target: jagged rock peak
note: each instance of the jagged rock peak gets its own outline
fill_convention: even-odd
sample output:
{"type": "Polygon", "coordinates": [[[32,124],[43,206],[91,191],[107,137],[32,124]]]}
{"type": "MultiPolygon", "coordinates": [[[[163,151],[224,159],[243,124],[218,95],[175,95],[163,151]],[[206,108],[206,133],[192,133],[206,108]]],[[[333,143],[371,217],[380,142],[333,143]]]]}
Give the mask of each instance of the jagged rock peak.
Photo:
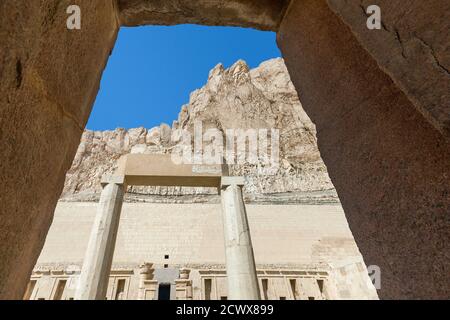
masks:
{"type": "MultiPolygon", "coordinates": [[[[248,163],[231,165],[232,174],[247,176],[247,183],[245,189],[247,197],[251,199],[271,199],[278,194],[285,200],[286,194],[294,195],[330,191],[335,195],[324,164],[321,159],[317,145],[315,127],[306,114],[302,107],[283,60],[279,58],[263,62],[260,66],[251,70],[243,60],[239,60],[226,70],[222,64],[217,65],[210,71],[206,85],[191,93],[189,103],[181,107],[178,118],[173,123],[172,127],[166,124],[151,129],[139,128],[126,130],[121,128],[110,131],[85,131],[72,166],[68,173],[63,194],[64,199],[76,198],[76,200],[90,199],[101,190],[100,179],[103,174],[113,172],[117,161],[123,155],[129,153],[169,153],[173,145],[171,137],[174,130],[180,129],[192,132],[196,123],[201,122],[204,129],[217,128],[223,133],[228,129],[258,129],[279,130],[280,140],[280,165],[277,171],[270,175],[261,175],[257,165],[248,163]]],[[[183,189],[177,188],[134,188],[128,191],[135,192],[137,198],[149,195],[166,197],[183,195],[195,199],[200,194],[209,192],[198,188],[183,189]]]]}

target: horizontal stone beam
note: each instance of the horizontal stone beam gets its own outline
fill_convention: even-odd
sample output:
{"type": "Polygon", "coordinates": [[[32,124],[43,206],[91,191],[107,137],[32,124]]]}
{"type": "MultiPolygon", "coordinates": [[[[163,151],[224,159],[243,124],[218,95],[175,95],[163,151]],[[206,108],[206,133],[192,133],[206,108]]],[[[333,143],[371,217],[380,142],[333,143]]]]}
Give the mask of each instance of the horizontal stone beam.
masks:
{"type": "Polygon", "coordinates": [[[175,186],[198,187],[215,187],[219,189],[221,185],[221,177],[228,174],[227,165],[206,165],[184,164],[178,164],[171,160],[171,154],[130,154],[123,157],[119,160],[118,169],[113,176],[124,176],[126,185],[147,186],[175,186]]]}
{"type": "Polygon", "coordinates": [[[121,24],[124,26],[157,25],[198,24],[214,26],[231,26],[248,27],[262,30],[273,31],[277,31],[283,16],[288,0],[199,0],[195,1],[189,0],[118,0],[121,24]]]}

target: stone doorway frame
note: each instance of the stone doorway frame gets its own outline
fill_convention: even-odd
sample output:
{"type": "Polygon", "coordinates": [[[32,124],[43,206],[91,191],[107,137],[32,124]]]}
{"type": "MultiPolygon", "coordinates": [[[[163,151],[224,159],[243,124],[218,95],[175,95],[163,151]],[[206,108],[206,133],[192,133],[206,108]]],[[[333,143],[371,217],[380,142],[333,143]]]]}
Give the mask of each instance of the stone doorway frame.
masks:
{"type": "Polygon", "coordinates": [[[366,26],[367,14],[359,1],[331,0],[257,0],[203,1],[177,0],[157,1],[135,0],[62,0],[38,1],[3,1],[0,5],[1,81],[0,86],[0,177],[2,184],[0,195],[0,299],[22,299],[34,265],[42,249],[67,172],[71,165],[98,90],[102,73],[115,42],[119,27],[145,25],[172,25],[184,23],[248,27],[277,32],[277,41],[304,108],[317,127],[319,148],[341,202],[354,237],[367,265],[377,265],[382,273],[381,298],[433,298],[448,299],[450,295],[450,218],[448,212],[450,205],[450,64],[448,58],[449,38],[445,31],[450,29],[450,4],[448,0],[435,0],[423,7],[423,0],[410,0],[406,6],[399,1],[376,0],[382,12],[383,29],[370,31],[366,26]],[[67,6],[79,4],[82,14],[82,30],[66,30],[67,6]]]}

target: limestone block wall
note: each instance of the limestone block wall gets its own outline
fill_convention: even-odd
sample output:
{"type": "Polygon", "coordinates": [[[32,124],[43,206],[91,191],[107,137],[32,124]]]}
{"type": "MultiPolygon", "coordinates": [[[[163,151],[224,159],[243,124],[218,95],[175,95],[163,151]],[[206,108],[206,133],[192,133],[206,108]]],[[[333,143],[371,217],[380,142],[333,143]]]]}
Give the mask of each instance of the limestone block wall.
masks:
{"type": "MultiPolygon", "coordinates": [[[[221,204],[148,204],[124,203],[114,258],[114,264],[130,264],[148,261],[160,266],[167,263],[172,266],[179,265],[219,266],[225,264],[221,204]],[[169,259],[164,259],[165,255],[169,255],[169,259]]],[[[352,236],[340,205],[247,205],[256,262],[260,265],[315,265],[341,261],[362,259],[352,236]]],[[[42,252],[38,260],[38,264],[80,264],[83,260],[97,207],[97,203],[77,203],[59,202],[55,212],[55,217],[42,252]]]]}

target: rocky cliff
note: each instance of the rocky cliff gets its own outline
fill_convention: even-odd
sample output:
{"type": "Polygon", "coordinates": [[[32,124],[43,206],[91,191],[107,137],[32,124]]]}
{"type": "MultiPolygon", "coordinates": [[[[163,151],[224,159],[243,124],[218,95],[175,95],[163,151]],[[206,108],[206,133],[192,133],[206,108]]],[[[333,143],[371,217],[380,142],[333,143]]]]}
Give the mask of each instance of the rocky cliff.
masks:
{"type": "MultiPolygon", "coordinates": [[[[166,124],[151,129],[139,128],[127,130],[119,129],[112,131],[85,131],[71,169],[67,175],[62,200],[69,201],[88,201],[97,199],[101,190],[100,179],[103,174],[112,172],[116,167],[117,160],[123,155],[129,153],[170,153],[174,147],[173,132],[182,130],[193,132],[196,124],[201,123],[203,128],[215,128],[225,135],[226,129],[279,129],[279,165],[275,171],[268,174],[261,174],[259,166],[248,162],[230,165],[232,175],[245,175],[247,179],[245,194],[248,201],[277,203],[319,202],[337,202],[337,197],[317,147],[315,127],[304,111],[282,59],[273,59],[263,63],[251,71],[244,61],[239,61],[227,70],[220,63],[210,72],[208,80],[204,87],[192,93],[188,104],[182,107],[178,119],[170,126],[166,124]]],[[[217,201],[214,190],[199,188],[157,188],[129,187],[127,201],[190,202],[217,201]]]]}

